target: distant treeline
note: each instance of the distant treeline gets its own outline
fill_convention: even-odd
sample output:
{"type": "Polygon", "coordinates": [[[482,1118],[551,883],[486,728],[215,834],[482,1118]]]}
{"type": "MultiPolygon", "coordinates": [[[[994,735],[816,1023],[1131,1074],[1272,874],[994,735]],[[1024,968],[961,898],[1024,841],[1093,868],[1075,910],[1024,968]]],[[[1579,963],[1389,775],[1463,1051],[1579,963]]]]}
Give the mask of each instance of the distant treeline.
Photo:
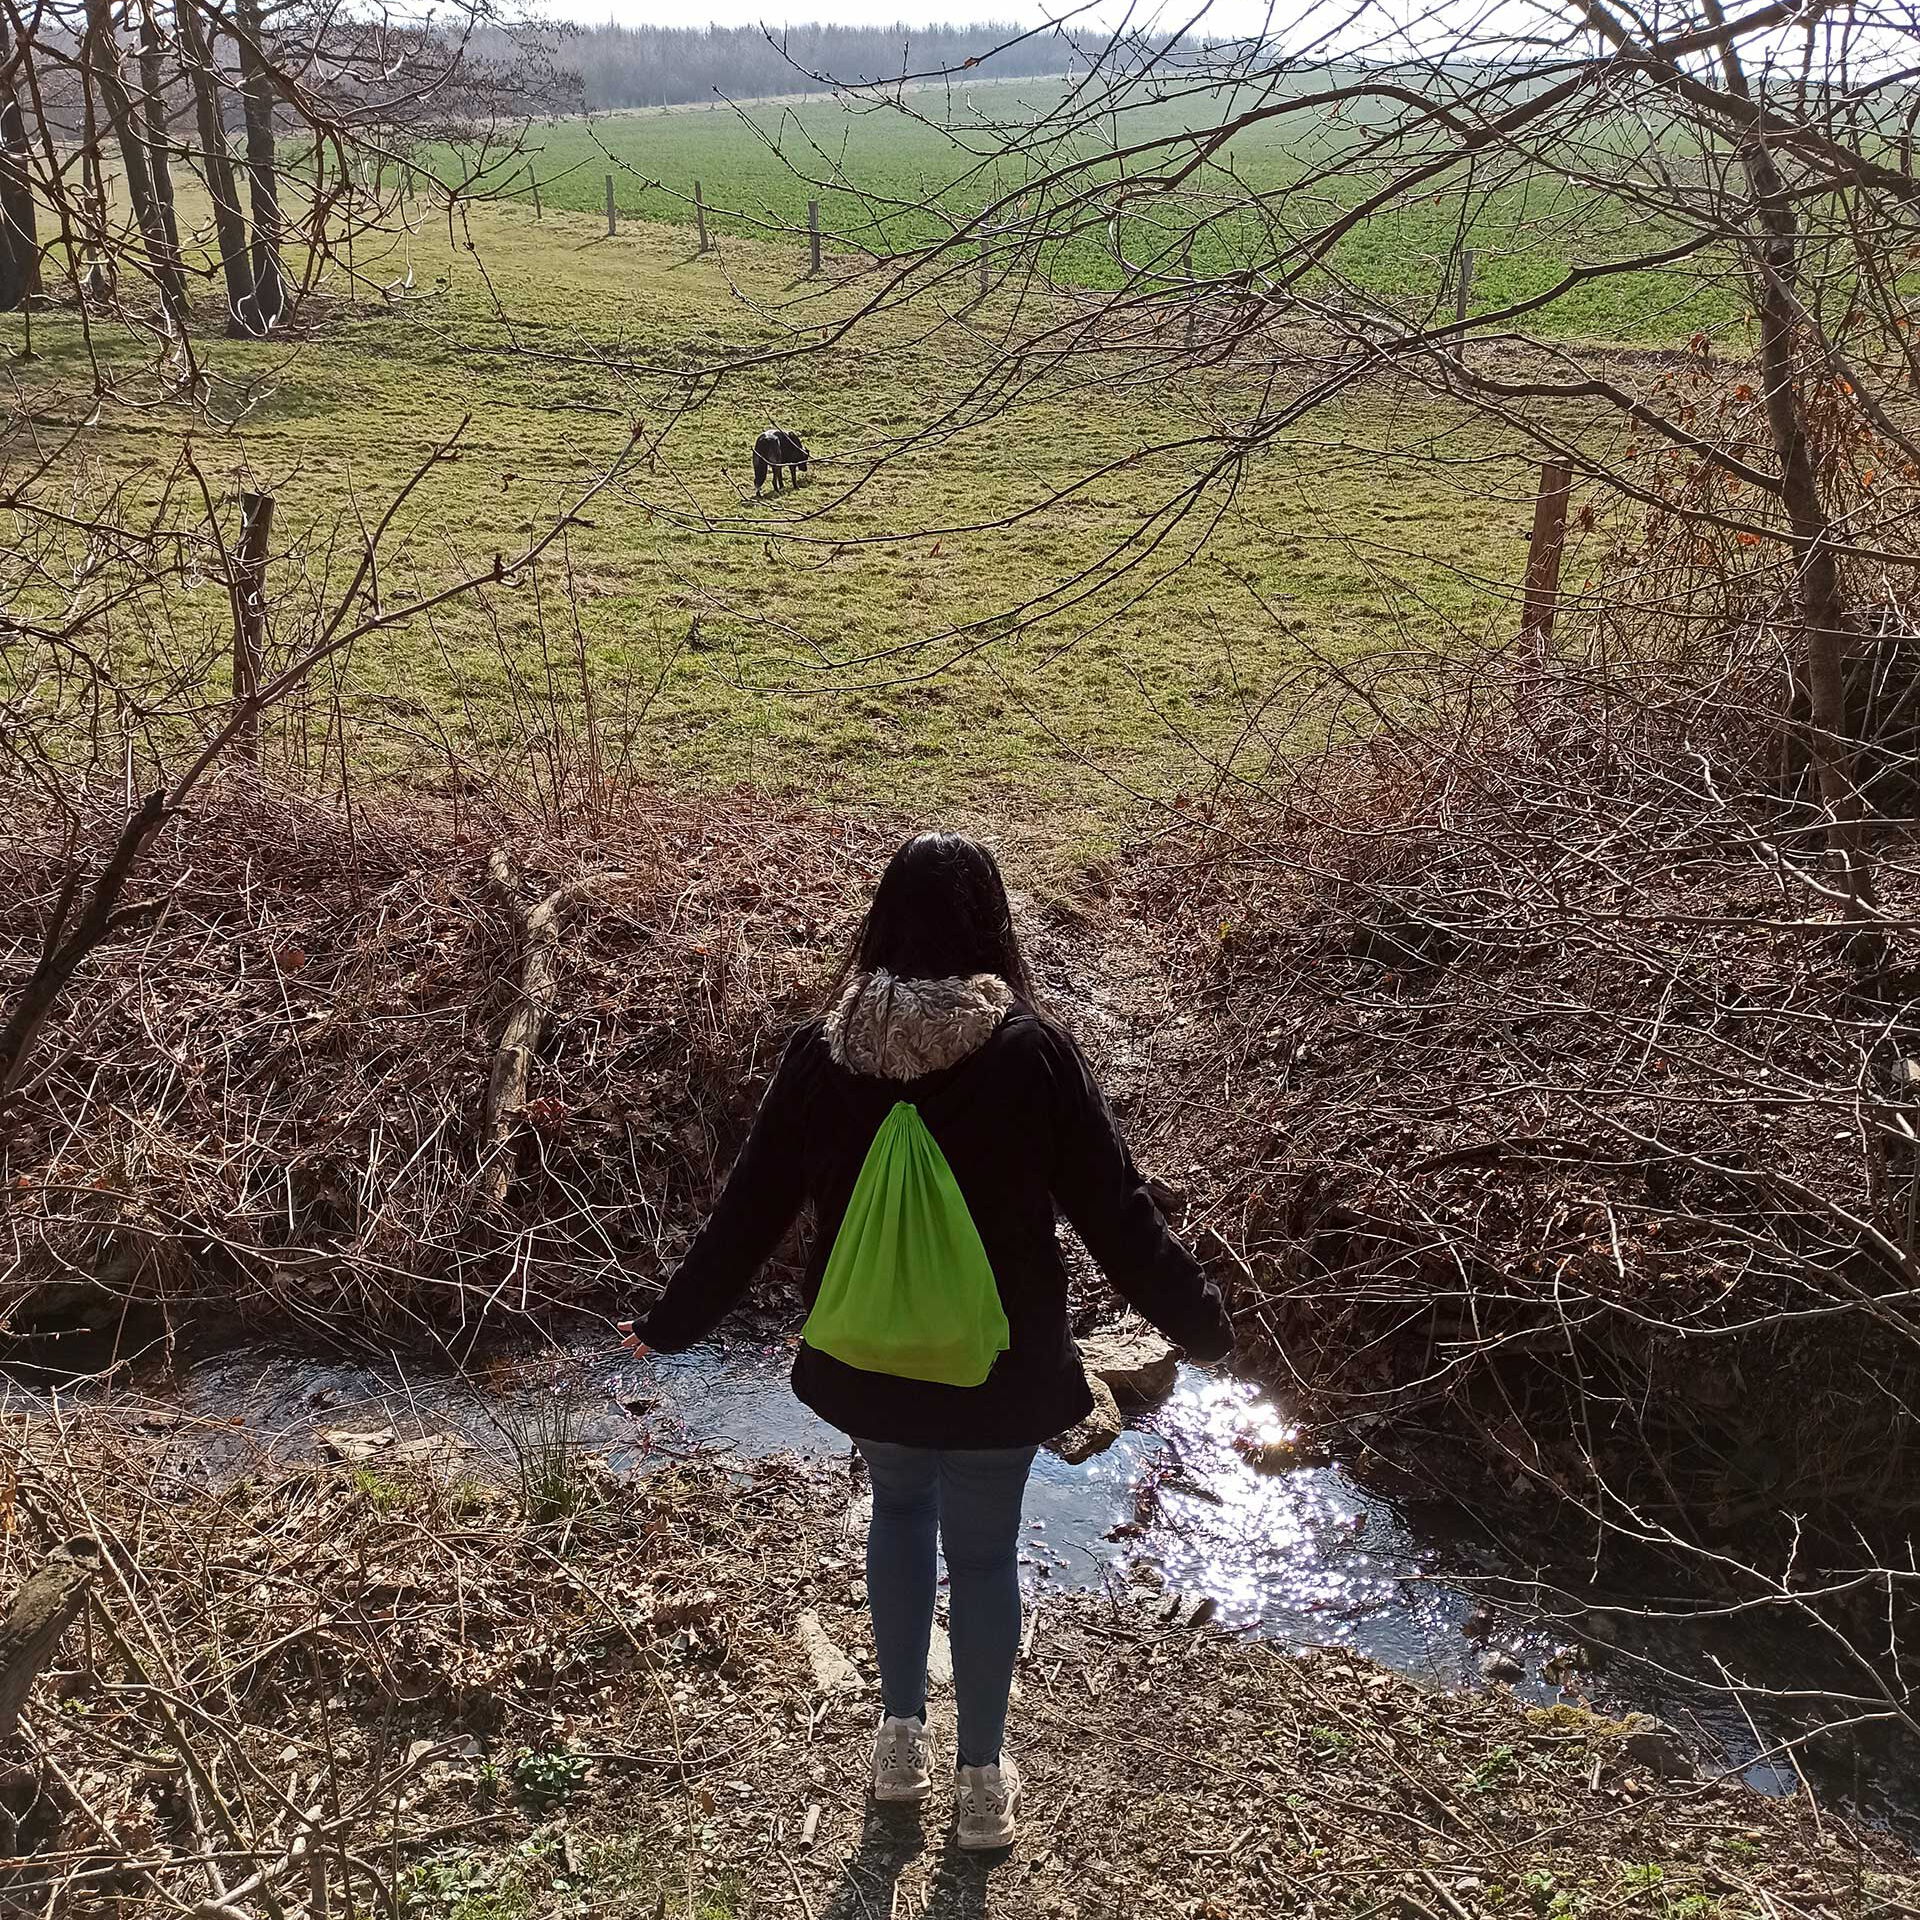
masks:
{"type": "Polygon", "coordinates": [[[979,77],[993,80],[1064,73],[1074,55],[1075,43],[1057,31],[1034,33],[1012,45],[1023,29],[1010,24],[853,27],[814,23],[788,28],[772,37],[759,28],[578,25],[561,29],[554,53],[556,66],[580,77],[582,106],[589,111],[711,100],[717,94],[739,98],[828,90],[837,83],[871,82],[961,68],[977,60],[979,77]]]}

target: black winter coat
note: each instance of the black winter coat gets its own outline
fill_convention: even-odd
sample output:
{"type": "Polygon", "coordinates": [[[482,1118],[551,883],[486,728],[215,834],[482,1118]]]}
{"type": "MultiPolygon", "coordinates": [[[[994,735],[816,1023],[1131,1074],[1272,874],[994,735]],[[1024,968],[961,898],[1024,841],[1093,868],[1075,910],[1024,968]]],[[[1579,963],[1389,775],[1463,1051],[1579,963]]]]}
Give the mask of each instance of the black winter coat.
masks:
{"type": "Polygon", "coordinates": [[[1042,1443],[1080,1421],[1094,1405],[1067,1322],[1067,1273],[1056,1236],[1056,1211],[1069,1219],[1112,1284],[1145,1318],[1201,1362],[1224,1357],[1233,1337],[1219,1291],[1169,1232],[1075,1043],[1058,1025],[1006,1000],[999,981],[895,982],[881,975],[859,978],[835,1014],[796,1031],[717,1206],[658,1302],[634,1330],[649,1347],[672,1353],[696,1344],[739,1300],[804,1206],[811,1202],[815,1232],[805,1267],[805,1297],[815,1299],[837,1230],[875,1133],[897,1099],[912,1101],[951,1167],[990,1261],[1010,1328],[1009,1346],[984,1384],[969,1388],[907,1380],[853,1368],[802,1343],[792,1373],[796,1394],[827,1422],[855,1437],[931,1448],[1002,1448],[1042,1443]],[[921,1030],[895,1016],[879,1027],[846,1018],[848,1005],[875,985],[889,1006],[919,990],[997,990],[1003,1003],[972,1011],[972,1030],[921,1030]]]}

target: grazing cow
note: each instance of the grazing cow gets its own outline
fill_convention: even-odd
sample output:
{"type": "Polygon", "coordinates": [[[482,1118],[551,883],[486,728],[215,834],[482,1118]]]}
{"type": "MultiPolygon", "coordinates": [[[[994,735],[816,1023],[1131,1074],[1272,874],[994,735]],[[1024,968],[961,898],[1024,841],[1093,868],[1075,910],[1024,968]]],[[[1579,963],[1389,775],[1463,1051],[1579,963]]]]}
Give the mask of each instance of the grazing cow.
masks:
{"type": "Polygon", "coordinates": [[[797,488],[800,475],[808,471],[809,457],[808,450],[797,435],[784,429],[771,425],[755,440],[753,457],[755,492],[759,496],[770,473],[775,492],[781,491],[783,468],[797,488]]]}

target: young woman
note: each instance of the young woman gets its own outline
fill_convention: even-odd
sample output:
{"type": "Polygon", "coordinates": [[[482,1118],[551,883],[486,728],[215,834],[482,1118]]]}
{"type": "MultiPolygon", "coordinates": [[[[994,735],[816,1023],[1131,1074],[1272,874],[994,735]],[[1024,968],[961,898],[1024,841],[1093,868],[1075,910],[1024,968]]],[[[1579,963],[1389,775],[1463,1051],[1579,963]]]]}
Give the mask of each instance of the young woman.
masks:
{"type": "Polygon", "coordinates": [[[946,1551],[958,1744],[956,1838],[964,1849],[1001,1849],[1014,1841],[1021,1780],[1001,1744],[1022,1623],[1016,1556],[1023,1492],[1039,1444],[1079,1422],[1094,1405],[1067,1323],[1067,1275],[1056,1238],[1057,1213],[1070,1220],[1111,1282],[1150,1321],[1201,1362],[1222,1358],[1232,1341],[1220,1294],[1168,1231],[1073,1040],[1036,1008],[998,866],[986,848],[954,834],[925,834],[904,844],[889,863],[825,1015],[795,1033],[716,1208],[652,1312],[627,1328],[632,1348],[680,1351],[703,1339],[743,1293],[808,1202],[817,1228],[805,1274],[813,1298],[875,1135],[898,1101],[911,1101],[950,1167],[987,1257],[1007,1323],[1006,1346],[980,1386],[952,1386],[857,1369],[803,1342],[792,1375],[798,1397],[853,1440],[870,1468],[874,1499],[866,1575],[885,1708],[873,1755],[872,1791],[880,1800],[920,1802],[932,1795],[926,1673],[937,1586],[936,1538],[946,1551]]]}

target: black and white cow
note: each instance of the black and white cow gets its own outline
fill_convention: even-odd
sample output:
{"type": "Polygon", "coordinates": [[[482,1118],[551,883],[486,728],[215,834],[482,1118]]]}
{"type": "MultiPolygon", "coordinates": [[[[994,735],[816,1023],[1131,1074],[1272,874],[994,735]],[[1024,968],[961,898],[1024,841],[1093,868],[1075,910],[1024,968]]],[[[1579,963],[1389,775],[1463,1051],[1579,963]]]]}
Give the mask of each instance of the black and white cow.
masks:
{"type": "Polygon", "coordinates": [[[758,496],[770,474],[775,492],[781,491],[783,468],[797,488],[800,475],[808,471],[809,457],[808,450],[797,435],[784,429],[771,425],[756,438],[753,454],[755,492],[758,496]]]}

